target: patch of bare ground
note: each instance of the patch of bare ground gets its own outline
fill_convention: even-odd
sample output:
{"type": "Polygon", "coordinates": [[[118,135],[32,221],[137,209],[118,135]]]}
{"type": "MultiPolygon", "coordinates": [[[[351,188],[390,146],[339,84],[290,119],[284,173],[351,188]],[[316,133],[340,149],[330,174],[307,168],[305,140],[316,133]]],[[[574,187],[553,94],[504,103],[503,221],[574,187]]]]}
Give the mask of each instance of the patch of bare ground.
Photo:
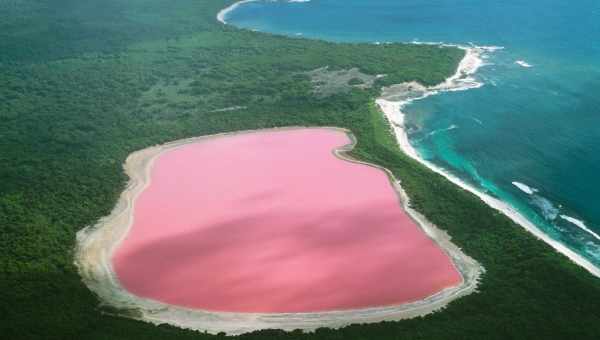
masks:
{"type": "Polygon", "coordinates": [[[328,66],[327,66],[307,72],[306,74],[310,77],[313,88],[313,93],[317,96],[322,98],[331,96],[336,94],[349,92],[353,88],[364,89],[371,88],[377,79],[383,77],[383,75],[371,75],[363,73],[357,68],[337,70],[330,70],[328,66]]]}

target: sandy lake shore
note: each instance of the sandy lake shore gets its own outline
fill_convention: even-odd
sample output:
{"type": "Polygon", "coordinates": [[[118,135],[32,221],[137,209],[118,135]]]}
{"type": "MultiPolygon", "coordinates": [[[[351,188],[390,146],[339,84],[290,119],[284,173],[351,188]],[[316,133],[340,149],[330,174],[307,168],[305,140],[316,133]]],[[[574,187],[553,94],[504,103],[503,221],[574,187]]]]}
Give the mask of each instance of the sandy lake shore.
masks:
{"type": "MultiPolygon", "coordinates": [[[[111,260],[113,253],[126,236],[133,223],[133,214],[136,198],[150,183],[150,174],[153,163],[162,153],[192,143],[199,143],[208,139],[243,133],[252,133],[252,131],[229,133],[186,139],[148,148],[131,154],[124,165],[125,172],[130,177],[130,181],[111,214],[101,219],[96,225],[85,228],[77,234],[77,245],[75,261],[85,284],[98,296],[102,304],[118,309],[121,315],[157,324],[166,323],[185,328],[215,333],[224,332],[230,335],[235,335],[262,329],[281,329],[289,331],[299,329],[310,331],[322,327],[338,328],[351,324],[398,320],[421,316],[440,310],[452,301],[475,291],[483,269],[476,261],[463,253],[451,240],[450,236],[427,221],[425,217],[410,208],[409,200],[400,185],[388,170],[366,163],[362,163],[384,170],[388,175],[406,212],[432,240],[434,240],[451,259],[462,278],[461,284],[443,290],[422,300],[397,306],[313,313],[244,313],[212,312],[170,305],[136,296],[125,290],[120,283],[114,271],[111,260]]],[[[343,130],[350,136],[353,143],[334,151],[336,156],[347,161],[358,162],[346,154],[355,146],[355,140],[349,131],[343,130]]],[[[301,127],[283,128],[286,129],[300,129],[301,127]]]]}

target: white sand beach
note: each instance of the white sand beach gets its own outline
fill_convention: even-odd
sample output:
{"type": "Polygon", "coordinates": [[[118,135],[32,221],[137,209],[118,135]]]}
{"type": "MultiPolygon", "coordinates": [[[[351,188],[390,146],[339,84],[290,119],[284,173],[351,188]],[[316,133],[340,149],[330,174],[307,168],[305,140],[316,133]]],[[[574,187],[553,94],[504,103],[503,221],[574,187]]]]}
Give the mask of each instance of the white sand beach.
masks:
{"type": "Polygon", "coordinates": [[[399,94],[384,88],[381,97],[375,101],[391,125],[399,146],[403,152],[435,172],[445,177],[453,183],[474,194],[491,207],[501,212],[541,240],[545,242],[580,266],[586,269],[595,276],[600,277],[600,269],[581,256],[564,245],[548,236],[520,213],[513,208],[509,204],[484,193],[453,175],[420,157],[418,153],[411,145],[404,127],[405,114],[402,112],[402,108],[413,101],[424,98],[442,91],[457,91],[480,87],[484,85],[476,80],[471,76],[484,64],[481,58],[482,53],[498,49],[498,47],[462,47],[466,53],[455,74],[443,83],[424,90],[422,95],[415,98],[404,99],[400,101],[394,100],[399,94]]]}
{"type": "Polygon", "coordinates": [[[238,1],[223,9],[219,11],[216,17],[218,21],[224,24],[227,24],[226,18],[227,14],[234,10],[239,6],[245,3],[253,2],[257,0],[241,0],[243,1],[238,1]]]}

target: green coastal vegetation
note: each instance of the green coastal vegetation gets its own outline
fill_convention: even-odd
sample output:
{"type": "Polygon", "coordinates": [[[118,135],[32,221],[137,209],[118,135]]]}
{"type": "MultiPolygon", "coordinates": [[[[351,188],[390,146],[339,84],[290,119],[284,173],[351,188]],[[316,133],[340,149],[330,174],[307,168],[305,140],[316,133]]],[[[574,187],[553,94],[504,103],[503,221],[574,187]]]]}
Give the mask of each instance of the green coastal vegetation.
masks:
{"type": "Polygon", "coordinates": [[[54,0],[0,0],[0,339],[224,339],[224,335],[210,335],[165,325],[157,326],[114,315],[115,311],[103,306],[81,281],[73,261],[76,232],[109,214],[128,181],[121,166],[129,153],[149,146],[188,137],[221,132],[283,126],[336,126],[350,129],[358,140],[353,156],[388,168],[400,179],[415,208],[448,233],[465,253],[479,261],[486,269],[478,292],[453,302],[441,312],[410,320],[351,326],[338,330],[320,329],[313,333],[266,330],[237,337],[243,339],[600,339],[600,281],[473,196],[401,153],[383,116],[373,104],[382,86],[415,80],[427,85],[437,84],[453,73],[464,52],[455,48],[419,45],[338,44],[245,31],[216,22],[215,14],[232,0],[54,0]],[[333,71],[354,69],[371,76],[383,74],[371,87],[352,86],[347,90],[320,95],[308,73],[327,66],[333,71]]]}

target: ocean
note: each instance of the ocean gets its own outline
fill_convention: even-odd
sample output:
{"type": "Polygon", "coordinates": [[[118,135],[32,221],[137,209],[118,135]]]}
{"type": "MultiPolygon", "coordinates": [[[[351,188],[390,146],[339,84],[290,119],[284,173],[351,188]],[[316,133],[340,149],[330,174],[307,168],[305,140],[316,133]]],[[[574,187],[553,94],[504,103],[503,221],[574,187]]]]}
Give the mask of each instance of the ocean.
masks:
{"type": "Polygon", "coordinates": [[[225,16],[226,22],[241,27],[274,33],[343,42],[435,42],[481,46],[500,46],[504,48],[483,55],[485,64],[474,76],[482,87],[465,91],[447,92],[416,101],[402,109],[410,142],[421,157],[483,191],[510,204],[546,234],[581,255],[596,266],[600,268],[600,2],[596,0],[567,1],[563,0],[496,1],[486,0],[301,0],[281,1],[261,0],[242,4],[225,16]]]}

